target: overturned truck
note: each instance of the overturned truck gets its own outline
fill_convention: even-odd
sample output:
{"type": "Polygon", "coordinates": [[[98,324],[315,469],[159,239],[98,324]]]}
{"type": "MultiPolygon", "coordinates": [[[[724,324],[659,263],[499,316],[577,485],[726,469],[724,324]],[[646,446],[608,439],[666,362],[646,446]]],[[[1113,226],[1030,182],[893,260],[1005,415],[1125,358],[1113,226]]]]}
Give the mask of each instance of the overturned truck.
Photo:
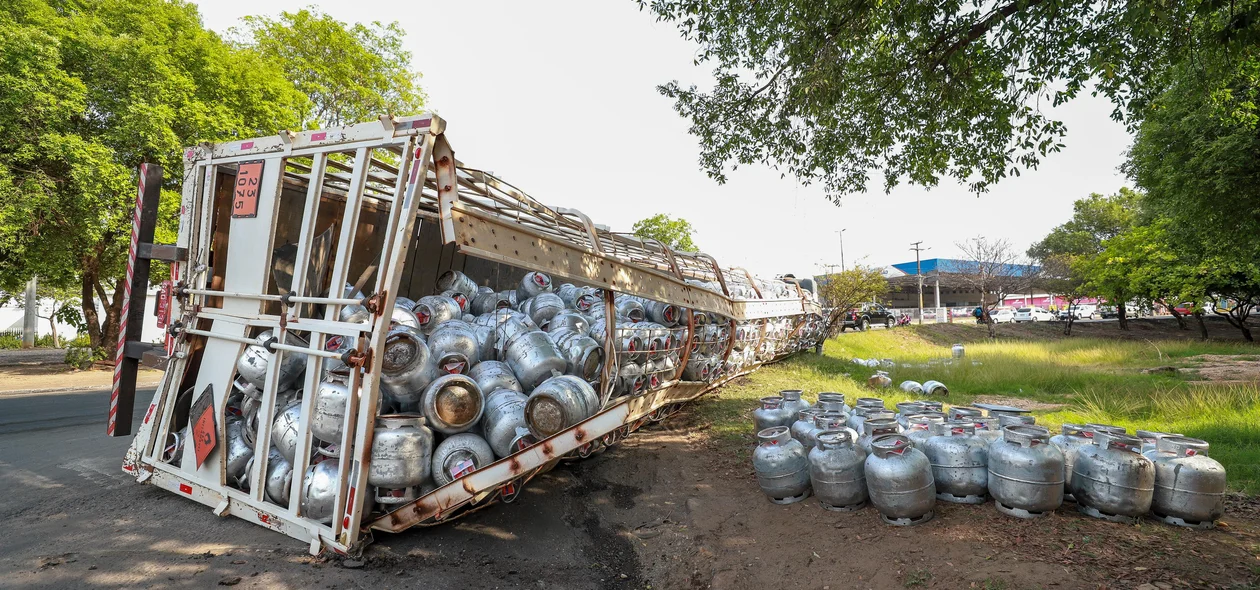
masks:
{"type": "MultiPolygon", "coordinates": [[[[127,355],[164,367],[164,375],[124,460],[123,470],[145,482],[309,543],[311,551],[355,553],[371,540],[371,533],[438,524],[494,502],[510,503],[531,479],[564,461],[589,457],[734,377],[819,343],[825,328],[815,296],[792,280],[764,280],[700,253],[674,251],[659,243],[601,229],[578,210],[547,207],[505,181],[456,161],[441,118],[426,115],[189,148],[186,152],[178,243],[172,246],[138,245],[131,252],[164,252],[172,267],[157,304],[160,325],[167,329],[165,346],[138,354],[127,344],[127,355]]],[[[116,388],[109,430],[114,434],[119,404],[133,394],[125,377],[116,388]]]]}

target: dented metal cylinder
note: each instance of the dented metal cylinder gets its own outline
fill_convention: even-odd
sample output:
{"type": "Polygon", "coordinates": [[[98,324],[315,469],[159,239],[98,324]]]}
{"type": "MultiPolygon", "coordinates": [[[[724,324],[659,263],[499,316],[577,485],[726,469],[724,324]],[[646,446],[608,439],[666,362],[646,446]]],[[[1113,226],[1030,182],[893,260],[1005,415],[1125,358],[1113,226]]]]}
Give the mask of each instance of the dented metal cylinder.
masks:
{"type": "Polygon", "coordinates": [[[906,437],[899,435],[888,435],[877,439],[871,443],[872,452],[866,457],[864,465],[870,499],[885,523],[897,526],[905,526],[923,523],[933,518],[936,495],[936,488],[930,463],[924,454],[912,446],[906,437]]]}
{"type": "Polygon", "coordinates": [[[772,502],[778,504],[790,504],[806,499],[810,494],[810,468],[807,451],[801,443],[791,437],[787,428],[779,426],[767,429],[758,433],[759,446],[753,452],[753,464],[759,486],[772,502]]]}

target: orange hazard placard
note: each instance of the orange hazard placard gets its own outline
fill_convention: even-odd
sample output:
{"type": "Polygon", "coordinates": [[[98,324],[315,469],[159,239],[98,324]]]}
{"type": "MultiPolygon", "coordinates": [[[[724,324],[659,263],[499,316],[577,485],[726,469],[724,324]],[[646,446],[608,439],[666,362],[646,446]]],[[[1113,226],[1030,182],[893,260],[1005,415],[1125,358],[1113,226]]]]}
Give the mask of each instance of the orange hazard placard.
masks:
{"type": "Polygon", "coordinates": [[[234,189],[232,218],[253,218],[257,216],[261,182],[264,166],[264,161],[260,160],[239,163],[234,189]]]}
{"type": "Polygon", "coordinates": [[[217,445],[217,439],[218,433],[215,419],[212,386],[208,385],[199,398],[193,403],[189,416],[192,423],[191,436],[195,450],[197,467],[200,468],[206,458],[217,445]]]}

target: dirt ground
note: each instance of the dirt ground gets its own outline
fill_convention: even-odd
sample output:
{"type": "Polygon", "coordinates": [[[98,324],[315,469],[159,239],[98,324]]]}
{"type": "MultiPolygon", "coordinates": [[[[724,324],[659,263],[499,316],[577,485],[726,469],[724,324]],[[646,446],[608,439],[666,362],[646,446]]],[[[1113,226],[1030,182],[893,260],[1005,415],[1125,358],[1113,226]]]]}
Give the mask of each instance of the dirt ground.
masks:
{"type": "MultiPolygon", "coordinates": [[[[1073,322],[1072,337],[1090,337],[1135,340],[1198,340],[1200,336],[1197,324],[1188,319],[1188,330],[1181,330],[1171,316],[1162,317],[1129,319],[1130,331],[1120,330],[1117,320],[1073,322]]],[[[980,342],[988,339],[987,327],[976,323],[972,320],[958,318],[953,323],[929,324],[913,327],[925,337],[935,342],[946,345],[958,342],[980,342]]],[[[999,338],[1022,340],[1053,340],[1065,338],[1063,334],[1064,323],[1054,322],[1016,323],[999,324],[996,330],[999,338]]],[[[1231,326],[1222,318],[1209,317],[1205,319],[1211,341],[1243,341],[1241,332],[1231,326]]],[[[1260,324],[1249,322],[1253,334],[1260,332],[1260,324]]]]}
{"type": "Polygon", "coordinates": [[[1219,382],[1251,382],[1260,381],[1260,358],[1248,355],[1199,355],[1186,359],[1194,364],[1189,369],[1199,380],[1219,382]]]}

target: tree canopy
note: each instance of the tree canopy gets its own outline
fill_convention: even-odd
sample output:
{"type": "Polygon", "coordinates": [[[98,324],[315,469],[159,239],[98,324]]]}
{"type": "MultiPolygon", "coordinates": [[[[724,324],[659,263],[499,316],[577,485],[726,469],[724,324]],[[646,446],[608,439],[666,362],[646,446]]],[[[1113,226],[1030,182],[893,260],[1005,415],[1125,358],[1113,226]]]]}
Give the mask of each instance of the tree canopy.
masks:
{"type": "MultiPolygon", "coordinates": [[[[1115,106],[1113,117],[1135,126],[1147,115],[1149,105],[1167,84],[1167,72],[1178,64],[1197,64],[1196,77],[1208,95],[1229,89],[1219,65],[1243,58],[1253,65],[1260,28],[1260,1],[1223,2],[1218,0],[1087,2],[1027,0],[877,3],[800,0],[752,3],[735,0],[637,0],[660,20],[676,24],[683,37],[698,44],[695,63],[712,66],[715,85],[707,90],[673,81],[660,87],[700,140],[702,167],[721,182],[729,168],[757,162],[784,168],[803,182],[822,182],[834,200],[844,193],[865,190],[871,173],[881,173],[886,191],[904,181],[931,187],[949,176],[981,192],[1002,178],[1036,166],[1047,155],[1061,149],[1066,127],[1043,109],[1071,100],[1087,89],[1108,97],[1115,106]]],[[[1240,102],[1240,108],[1254,115],[1257,107],[1240,102]]]]}
{"type": "Polygon", "coordinates": [[[876,300],[884,295],[888,290],[888,284],[880,269],[859,265],[841,272],[828,274],[817,278],[820,302],[830,309],[828,321],[828,333],[833,334],[840,329],[844,314],[862,303],[876,300]]]}
{"type": "MultiPolygon", "coordinates": [[[[307,117],[321,96],[309,97],[287,77],[294,64],[249,43],[230,44],[204,28],[195,7],[183,1],[147,0],[10,0],[0,18],[0,153],[0,290],[16,291],[34,274],[47,286],[78,287],[86,326],[94,346],[113,346],[123,291],[120,280],[129,244],[138,165],[143,162],[162,164],[166,178],[158,237],[173,240],[182,174],[181,148],[200,142],[266,135],[321,119],[307,117]],[[106,310],[100,318],[94,300],[106,310]]],[[[391,59],[406,56],[398,51],[397,26],[375,26],[364,33],[347,33],[338,51],[303,56],[303,65],[329,75],[328,87],[355,90],[327,99],[346,104],[343,113],[364,113],[382,105],[416,108],[419,95],[414,85],[407,101],[372,94],[379,86],[359,84],[361,72],[329,67],[346,52],[379,50],[391,59]],[[345,39],[362,40],[367,48],[351,47],[345,39]]],[[[321,32],[340,24],[319,16],[321,32]]],[[[373,69],[362,77],[372,81],[380,73],[373,69]]],[[[409,72],[406,62],[399,62],[394,69],[409,72]]]]}
{"type": "Polygon", "coordinates": [[[684,218],[674,218],[666,214],[658,214],[651,217],[639,220],[633,225],[632,230],[635,235],[642,238],[654,239],[676,250],[692,252],[699,250],[691,238],[695,228],[684,218]]]}

